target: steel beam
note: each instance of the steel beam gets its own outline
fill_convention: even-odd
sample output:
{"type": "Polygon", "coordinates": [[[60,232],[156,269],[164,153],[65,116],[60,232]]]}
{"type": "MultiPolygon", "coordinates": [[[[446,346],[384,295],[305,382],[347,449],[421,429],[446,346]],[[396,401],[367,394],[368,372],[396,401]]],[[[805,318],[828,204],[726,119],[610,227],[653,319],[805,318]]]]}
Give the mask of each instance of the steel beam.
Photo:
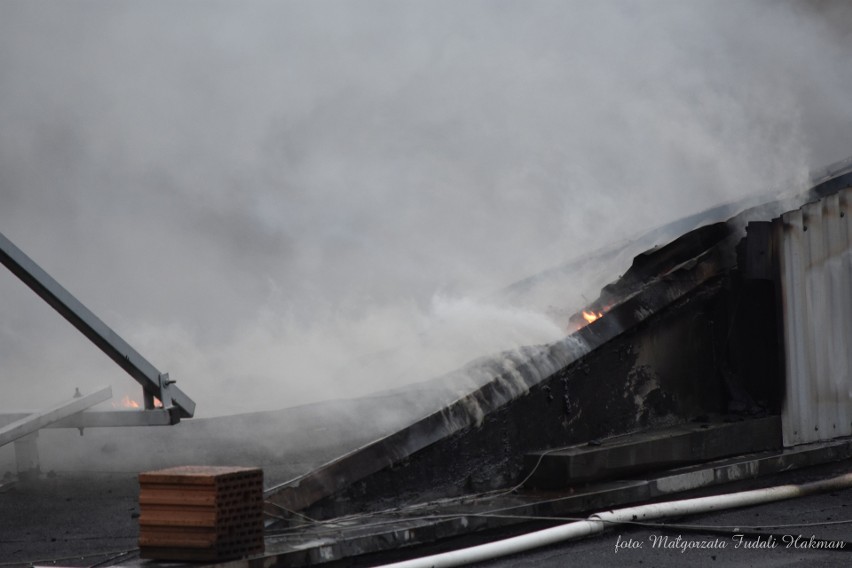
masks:
{"type": "Polygon", "coordinates": [[[154,409],[153,397],[165,402],[170,400],[179,411],[175,418],[192,418],[196,404],[170,380],[117,334],[0,232],[0,262],[5,266],[90,340],[142,386],[147,410],[154,409]]]}
{"type": "MultiPolygon", "coordinates": [[[[44,428],[84,428],[117,427],[160,426],[171,425],[176,423],[172,414],[177,411],[174,407],[171,412],[161,408],[153,410],[88,411],[80,412],[51,424],[44,426],[44,428]]],[[[28,416],[33,413],[21,412],[0,414],[0,427],[28,416]]]]}
{"type": "Polygon", "coordinates": [[[69,401],[60,403],[40,412],[34,413],[9,424],[0,430],[0,447],[37,431],[42,428],[80,412],[112,397],[111,387],[105,387],[90,394],[74,398],[69,401]]]}

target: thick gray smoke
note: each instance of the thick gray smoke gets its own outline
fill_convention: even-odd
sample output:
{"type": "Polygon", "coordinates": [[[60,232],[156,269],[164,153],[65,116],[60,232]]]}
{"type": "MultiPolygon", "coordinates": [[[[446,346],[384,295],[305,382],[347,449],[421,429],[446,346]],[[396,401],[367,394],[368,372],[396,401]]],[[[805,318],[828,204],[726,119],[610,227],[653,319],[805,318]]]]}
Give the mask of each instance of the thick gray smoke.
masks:
{"type": "MultiPolygon", "coordinates": [[[[852,153],[850,11],[824,3],[692,2],[162,2],[5,2],[0,3],[0,229],[198,401],[201,416],[282,407],[325,398],[356,395],[428,378],[490,352],[558,339],[564,332],[545,307],[579,308],[625,266],[609,266],[551,288],[549,297],[502,302],[498,290],[523,278],[687,214],[724,202],[804,183],[808,170],[852,153]]],[[[138,395],[134,383],[10,274],[0,275],[0,380],[3,410],[48,404],[83,389],[111,382],[117,394],[138,395]]]]}

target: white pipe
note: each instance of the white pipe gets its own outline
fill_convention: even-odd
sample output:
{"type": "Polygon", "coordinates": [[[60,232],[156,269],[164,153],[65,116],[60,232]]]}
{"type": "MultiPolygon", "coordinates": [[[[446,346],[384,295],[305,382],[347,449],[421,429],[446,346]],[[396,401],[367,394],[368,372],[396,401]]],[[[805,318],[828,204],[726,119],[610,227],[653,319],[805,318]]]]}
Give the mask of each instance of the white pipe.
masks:
{"type": "Polygon", "coordinates": [[[656,519],[673,516],[681,516],[754,505],[852,487],[852,473],[836,477],[799,485],[785,485],[736,493],[657,503],[612,510],[591,515],[588,519],[530,533],[490,543],[386,565],[384,568],[445,568],[492,559],[568,540],[576,539],[603,532],[608,525],[656,519]]]}

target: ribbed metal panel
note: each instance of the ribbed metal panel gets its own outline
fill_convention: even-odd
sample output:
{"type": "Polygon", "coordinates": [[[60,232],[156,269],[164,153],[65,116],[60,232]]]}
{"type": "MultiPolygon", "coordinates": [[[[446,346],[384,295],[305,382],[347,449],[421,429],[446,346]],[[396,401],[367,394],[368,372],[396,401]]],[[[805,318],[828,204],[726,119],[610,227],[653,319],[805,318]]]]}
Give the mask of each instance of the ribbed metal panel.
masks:
{"type": "Polygon", "coordinates": [[[851,189],[846,189],[783,215],[772,224],[780,275],[785,354],[786,394],[782,416],[783,438],[786,446],[852,435],[852,320],[852,224],[850,220],[851,189]]]}

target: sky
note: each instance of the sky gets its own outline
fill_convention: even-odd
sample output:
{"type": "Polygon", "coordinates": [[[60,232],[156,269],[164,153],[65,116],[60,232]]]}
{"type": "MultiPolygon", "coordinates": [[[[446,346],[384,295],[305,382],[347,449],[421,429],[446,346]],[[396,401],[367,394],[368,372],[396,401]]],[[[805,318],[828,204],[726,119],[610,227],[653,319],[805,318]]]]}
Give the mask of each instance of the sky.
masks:
{"type": "MultiPolygon", "coordinates": [[[[504,299],[499,292],[517,281],[618,243],[629,245],[641,232],[724,202],[805,186],[809,171],[852,154],[852,24],[852,11],[844,3],[697,1],[433,1],[295,2],[0,0],[0,230],[198,402],[199,416],[282,408],[324,399],[367,394],[427,379],[499,350],[556,341],[567,333],[553,310],[580,309],[629,265],[630,256],[565,278],[534,297],[504,299]]],[[[10,274],[0,275],[0,409],[38,408],[109,383],[117,396],[140,397],[137,385],[10,274]]]]}

